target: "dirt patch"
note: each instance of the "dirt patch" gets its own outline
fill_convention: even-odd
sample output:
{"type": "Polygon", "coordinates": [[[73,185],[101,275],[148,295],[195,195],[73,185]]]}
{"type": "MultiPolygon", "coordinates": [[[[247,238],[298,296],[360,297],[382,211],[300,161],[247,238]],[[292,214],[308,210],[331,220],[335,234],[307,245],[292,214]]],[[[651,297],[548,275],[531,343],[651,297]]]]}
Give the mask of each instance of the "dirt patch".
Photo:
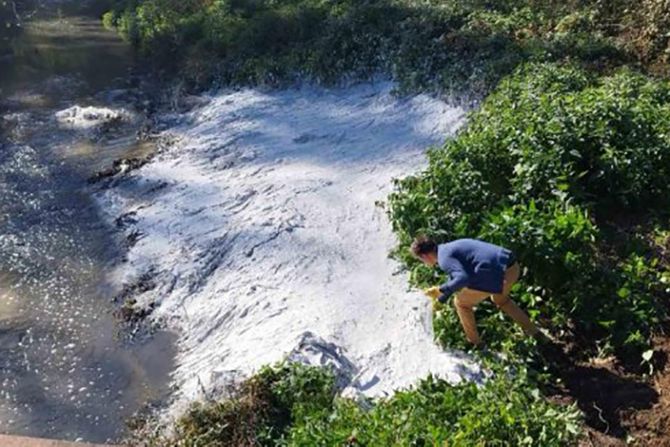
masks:
{"type": "Polygon", "coordinates": [[[562,348],[555,345],[545,347],[543,351],[544,358],[551,359],[551,369],[553,374],[561,379],[561,385],[554,389],[552,399],[567,403],[575,402],[585,416],[585,433],[579,445],[596,447],[641,446],[670,446],[670,365],[667,360],[670,353],[670,336],[661,336],[654,340],[654,356],[652,361],[655,373],[650,376],[640,371],[635,373],[617,362],[615,358],[599,359],[586,362],[574,362],[573,356],[565,354],[562,348]]]}
{"type": "Polygon", "coordinates": [[[636,380],[638,378],[625,376],[611,366],[597,367],[586,365],[576,365],[564,375],[565,384],[571,395],[576,397],[577,404],[584,413],[588,425],[602,433],[619,438],[626,438],[626,415],[641,410],[650,408],[658,401],[658,393],[649,384],[636,380]]]}
{"type": "Polygon", "coordinates": [[[651,408],[637,412],[632,412],[625,416],[626,427],[634,439],[636,445],[665,446],[670,447],[670,365],[667,361],[670,350],[670,337],[666,336],[655,340],[655,356],[662,357],[663,364],[656,375],[651,380],[653,387],[658,392],[658,400],[651,408]]]}

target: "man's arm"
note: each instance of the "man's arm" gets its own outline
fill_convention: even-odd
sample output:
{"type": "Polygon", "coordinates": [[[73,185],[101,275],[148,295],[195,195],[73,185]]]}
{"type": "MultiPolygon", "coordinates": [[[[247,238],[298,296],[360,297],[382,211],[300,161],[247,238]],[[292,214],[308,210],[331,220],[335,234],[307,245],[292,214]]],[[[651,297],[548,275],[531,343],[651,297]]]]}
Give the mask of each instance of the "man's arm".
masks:
{"type": "Polygon", "coordinates": [[[468,285],[470,281],[469,275],[459,260],[453,257],[448,257],[448,258],[441,260],[440,267],[449,274],[450,279],[439,288],[442,294],[438,299],[441,303],[445,303],[450,295],[468,285]]]}

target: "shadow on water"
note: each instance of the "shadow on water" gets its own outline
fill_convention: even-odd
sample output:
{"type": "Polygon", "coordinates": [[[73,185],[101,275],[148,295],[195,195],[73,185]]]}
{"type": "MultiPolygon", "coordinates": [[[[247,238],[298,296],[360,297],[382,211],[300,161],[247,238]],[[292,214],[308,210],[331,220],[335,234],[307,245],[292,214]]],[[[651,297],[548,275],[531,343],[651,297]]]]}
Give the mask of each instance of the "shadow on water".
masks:
{"type": "Polygon", "coordinates": [[[127,79],[133,67],[133,56],[129,48],[113,34],[102,29],[98,17],[66,15],[83,12],[71,6],[78,3],[98,15],[108,2],[39,2],[43,9],[9,43],[10,54],[0,54],[0,433],[6,433],[103,442],[123,436],[126,419],[147,403],[158,403],[168,396],[169,375],[173,367],[175,335],[159,331],[148,343],[124,347],[118,340],[111,299],[115,291],[106,286],[106,271],[123,256],[113,229],[105,222],[86,184],[87,177],[114,159],[152,149],[149,144],[136,142],[132,125],[113,130],[114,135],[102,139],[59,126],[53,114],[74,105],[133,108],[133,103],[116,104],[101,99],[100,92],[130,88],[127,79]],[[47,7],[55,3],[61,12],[47,7]]]}

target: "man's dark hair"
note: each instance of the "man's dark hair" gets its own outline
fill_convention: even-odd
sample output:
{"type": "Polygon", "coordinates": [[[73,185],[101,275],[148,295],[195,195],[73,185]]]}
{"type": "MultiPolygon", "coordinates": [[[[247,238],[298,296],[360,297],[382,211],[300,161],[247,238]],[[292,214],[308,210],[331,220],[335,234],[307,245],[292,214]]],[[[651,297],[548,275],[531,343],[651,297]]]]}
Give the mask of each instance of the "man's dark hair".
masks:
{"type": "Polygon", "coordinates": [[[418,236],[412,243],[410,249],[413,255],[418,257],[426,254],[435,253],[437,250],[437,244],[431,239],[425,236],[418,236]]]}

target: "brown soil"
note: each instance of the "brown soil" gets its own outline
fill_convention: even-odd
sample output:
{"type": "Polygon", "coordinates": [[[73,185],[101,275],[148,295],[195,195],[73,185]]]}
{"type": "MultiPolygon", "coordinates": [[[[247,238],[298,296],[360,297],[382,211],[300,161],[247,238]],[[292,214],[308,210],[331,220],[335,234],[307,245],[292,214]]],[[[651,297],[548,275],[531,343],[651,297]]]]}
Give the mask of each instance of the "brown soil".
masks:
{"type": "Polygon", "coordinates": [[[670,447],[670,365],[667,361],[670,356],[670,337],[664,337],[656,340],[655,349],[663,358],[658,373],[651,379],[651,384],[658,394],[658,399],[651,408],[627,414],[625,418],[627,428],[636,441],[636,445],[647,446],[670,447]]]}
{"type": "Polygon", "coordinates": [[[586,431],[578,446],[582,447],[656,446],[663,447],[670,447],[670,356],[670,337],[664,336],[655,338],[653,363],[655,371],[653,375],[645,375],[644,371],[648,371],[648,365],[636,372],[630,372],[630,368],[625,368],[613,358],[576,363],[570,360],[573,356],[564,354],[564,350],[555,345],[545,348],[544,357],[551,360],[553,373],[562,379],[562,383],[555,391],[554,399],[564,402],[575,402],[585,416],[586,431]]]}

